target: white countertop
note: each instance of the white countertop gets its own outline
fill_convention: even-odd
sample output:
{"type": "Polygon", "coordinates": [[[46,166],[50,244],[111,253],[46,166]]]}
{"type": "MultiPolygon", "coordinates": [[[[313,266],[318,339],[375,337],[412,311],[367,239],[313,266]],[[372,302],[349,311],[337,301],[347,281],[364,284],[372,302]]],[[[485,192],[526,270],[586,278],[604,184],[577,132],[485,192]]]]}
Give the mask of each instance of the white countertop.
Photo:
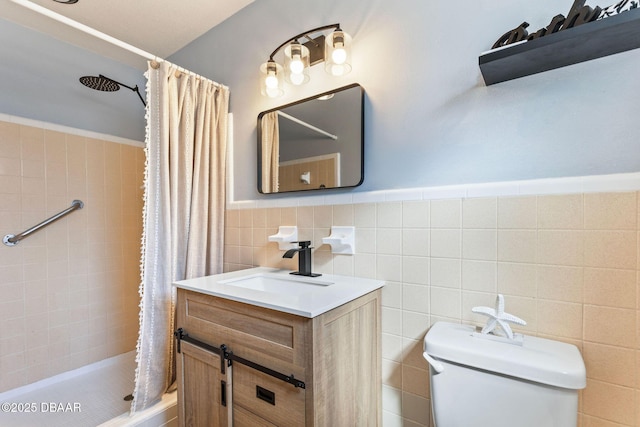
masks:
{"type": "Polygon", "coordinates": [[[175,287],[271,309],[310,318],[315,317],[337,307],[384,286],[384,281],[347,276],[324,274],[318,277],[312,277],[289,275],[290,271],[263,267],[249,269],[198,278],[184,280],[173,283],[175,287]],[[295,292],[281,292],[256,290],[234,285],[234,280],[252,276],[265,276],[271,279],[279,279],[286,282],[288,286],[295,286],[295,292]],[[307,283],[295,283],[302,280],[307,283]],[[322,285],[330,282],[330,285],[322,285]]]}

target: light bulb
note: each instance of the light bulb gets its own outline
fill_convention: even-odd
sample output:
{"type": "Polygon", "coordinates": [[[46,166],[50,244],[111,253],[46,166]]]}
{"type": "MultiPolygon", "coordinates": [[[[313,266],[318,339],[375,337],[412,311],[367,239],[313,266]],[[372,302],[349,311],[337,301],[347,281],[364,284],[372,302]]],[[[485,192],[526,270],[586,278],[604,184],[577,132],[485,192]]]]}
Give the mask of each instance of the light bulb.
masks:
{"type": "Polygon", "coordinates": [[[304,68],[304,64],[299,55],[295,55],[292,59],[289,65],[291,73],[294,74],[301,74],[304,68]]]}
{"type": "Polygon", "coordinates": [[[269,74],[265,79],[265,86],[270,89],[277,88],[278,86],[278,78],[273,74],[269,74]]]}
{"type": "Polygon", "coordinates": [[[332,59],[335,64],[342,64],[346,61],[347,57],[346,49],[342,48],[336,48],[332,53],[332,59]]]}
{"type": "Polygon", "coordinates": [[[346,71],[345,66],[336,64],[335,65],[331,65],[330,70],[332,75],[335,76],[340,76],[344,75],[346,71]]]}
{"type": "Polygon", "coordinates": [[[329,37],[327,37],[325,44],[325,54],[327,59],[325,65],[325,71],[334,76],[342,76],[348,74],[351,70],[350,58],[351,42],[351,37],[346,33],[338,29],[329,37]]]}
{"type": "Polygon", "coordinates": [[[284,93],[282,86],[282,80],[283,70],[281,66],[271,59],[260,66],[261,77],[260,81],[261,93],[266,96],[273,98],[280,96],[284,93]]]}
{"type": "Polygon", "coordinates": [[[275,98],[279,96],[280,96],[280,92],[278,88],[277,87],[273,88],[269,88],[269,86],[266,90],[266,93],[268,97],[275,98]]]}
{"type": "Polygon", "coordinates": [[[301,72],[299,73],[291,73],[289,77],[290,80],[292,84],[297,85],[302,85],[300,84],[304,83],[305,77],[301,72]]]}

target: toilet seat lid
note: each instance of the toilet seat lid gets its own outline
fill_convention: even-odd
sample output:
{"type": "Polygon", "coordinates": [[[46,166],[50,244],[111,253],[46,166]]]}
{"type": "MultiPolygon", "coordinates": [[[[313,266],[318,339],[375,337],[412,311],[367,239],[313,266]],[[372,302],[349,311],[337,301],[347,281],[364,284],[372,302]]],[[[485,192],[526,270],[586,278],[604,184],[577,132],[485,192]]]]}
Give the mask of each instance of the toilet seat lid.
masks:
{"type": "Polygon", "coordinates": [[[442,360],[553,386],[571,389],[583,389],[586,385],[586,371],[582,357],[576,346],[552,340],[525,335],[521,346],[505,342],[478,337],[473,326],[442,322],[436,322],[430,329],[424,338],[424,349],[429,355],[442,360]]]}

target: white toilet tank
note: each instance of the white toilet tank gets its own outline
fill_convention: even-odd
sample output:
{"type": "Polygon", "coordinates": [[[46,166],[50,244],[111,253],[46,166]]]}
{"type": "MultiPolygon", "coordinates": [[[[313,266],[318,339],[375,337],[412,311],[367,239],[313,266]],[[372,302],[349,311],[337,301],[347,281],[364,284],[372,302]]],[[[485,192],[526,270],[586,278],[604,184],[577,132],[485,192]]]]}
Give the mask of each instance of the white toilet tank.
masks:
{"type": "Polygon", "coordinates": [[[578,349],[573,345],[531,336],[523,336],[520,343],[509,342],[505,339],[493,336],[481,336],[473,326],[441,322],[433,325],[424,338],[425,358],[430,359],[431,400],[435,427],[573,427],[577,426],[578,390],[586,386],[586,373],[583,360],[578,349]]]}

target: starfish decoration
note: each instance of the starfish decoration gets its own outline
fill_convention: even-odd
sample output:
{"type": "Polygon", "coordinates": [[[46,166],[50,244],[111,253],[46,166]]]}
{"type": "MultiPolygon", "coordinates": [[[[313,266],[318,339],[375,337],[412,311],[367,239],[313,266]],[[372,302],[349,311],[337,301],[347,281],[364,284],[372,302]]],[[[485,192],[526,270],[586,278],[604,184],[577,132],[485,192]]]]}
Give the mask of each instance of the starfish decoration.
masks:
{"type": "Polygon", "coordinates": [[[514,334],[507,322],[514,323],[520,325],[526,325],[526,321],[520,318],[505,312],[504,309],[504,296],[501,294],[497,294],[495,310],[494,308],[481,306],[472,308],[472,312],[488,316],[489,319],[486,325],[482,330],[482,334],[487,334],[491,332],[499,325],[510,340],[514,340],[514,334]]]}

